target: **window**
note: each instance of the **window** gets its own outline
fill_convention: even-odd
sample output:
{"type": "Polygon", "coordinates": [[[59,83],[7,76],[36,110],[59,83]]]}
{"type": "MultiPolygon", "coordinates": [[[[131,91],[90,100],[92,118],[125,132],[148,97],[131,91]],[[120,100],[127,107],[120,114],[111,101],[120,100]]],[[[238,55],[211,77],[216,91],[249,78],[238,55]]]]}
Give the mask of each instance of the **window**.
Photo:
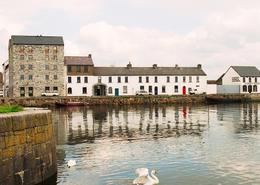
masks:
{"type": "Polygon", "coordinates": [[[24,87],[20,87],[20,96],[23,97],[25,96],[25,88],[24,87]]]}
{"type": "Polygon", "coordinates": [[[49,55],[49,47],[45,47],[45,55],[49,55]]]}
{"type": "Polygon", "coordinates": [[[57,60],[57,55],[53,55],[53,60],[57,60]]]}
{"type": "Polygon", "coordinates": [[[68,94],[72,94],[72,88],[70,86],[68,89],[68,94]]]}
{"type": "Polygon", "coordinates": [[[199,83],[200,81],[200,77],[198,75],[196,78],[196,82],[199,83]]]}
{"type": "Polygon", "coordinates": [[[245,85],[243,85],[243,92],[247,92],[247,86],[245,85]]]}
{"type": "Polygon", "coordinates": [[[246,82],[246,78],[244,76],[243,78],[243,82],[245,83],[246,82]]]}
{"type": "Polygon", "coordinates": [[[20,55],[19,59],[20,57],[20,60],[24,60],[24,55],[20,55]]]}
{"type": "Polygon", "coordinates": [[[29,80],[33,80],[33,75],[29,75],[29,80]]]}
{"type": "Polygon", "coordinates": [[[186,82],[186,78],[187,77],[183,76],[183,82],[186,82]]]}
{"type": "Polygon", "coordinates": [[[118,83],[121,83],[121,77],[118,77],[118,83]]]}
{"type": "Polygon", "coordinates": [[[33,87],[28,87],[28,96],[31,96],[29,97],[33,96],[33,87]]]}
{"type": "Polygon", "coordinates": [[[72,77],[68,77],[68,83],[72,83],[72,77]]]}
{"type": "Polygon", "coordinates": [[[88,71],[88,66],[84,66],[84,73],[87,73],[88,71]]]}
{"type": "Polygon", "coordinates": [[[253,92],[257,92],[257,85],[254,85],[253,88],[253,92]]]}
{"type": "Polygon", "coordinates": [[[45,75],[45,80],[49,80],[49,75],[45,75]]]}
{"type": "Polygon", "coordinates": [[[20,65],[20,70],[24,70],[25,66],[24,65],[20,65]]]}
{"type": "Polygon", "coordinates": [[[49,55],[45,55],[45,60],[48,61],[49,59],[49,55]]]}
{"type": "Polygon", "coordinates": [[[146,83],[149,83],[149,77],[147,75],[146,79],[146,83]]]}
{"type": "Polygon", "coordinates": [[[165,93],[166,91],[166,86],[162,86],[162,93],[165,93]]]}
{"type": "Polygon", "coordinates": [[[125,79],[125,83],[128,83],[128,77],[126,75],[125,79]]]}
{"type": "Polygon", "coordinates": [[[189,76],[189,83],[192,83],[192,76],[189,76]]]}
{"type": "Polygon", "coordinates": [[[178,83],[178,77],[176,75],[175,79],[175,83],[178,83]]]}
{"type": "Polygon", "coordinates": [[[123,94],[127,94],[127,86],[123,86],[123,94]]]}
{"type": "Polygon", "coordinates": [[[53,54],[57,55],[58,51],[56,46],[54,46],[53,49],[53,54]]]}
{"type": "Polygon", "coordinates": [[[24,75],[20,75],[20,79],[21,81],[24,80],[24,75]]]}
{"type": "Polygon", "coordinates": [[[88,83],[88,77],[84,77],[84,83],[88,83]]]}
{"type": "Polygon", "coordinates": [[[156,75],[154,78],[154,82],[157,83],[158,83],[158,77],[156,75]]]}
{"type": "Polygon", "coordinates": [[[33,55],[28,55],[28,60],[33,60],[33,55]]]}
{"type": "Polygon", "coordinates": [[[58,68],[57,65],[54,65],[53,68],[55,70],[59,69],[58,68]]]}
{"type": "Polygon", "coordinates": [[[257,77],[255,77],[255,81],[257,84],[257,77]]]}
{"type": "Polygon", "coordinates": [[[87,94],[87,87],[83,87],[82,90],[82,94],[87,94]]]}
{"type": "Polygon", "coordinates": [[[98,76],[98,83],[102,83],[102,79],[101,76],[98,76]]]}
{"type": "Polygon", "coordinates": [[[33,49],[30,45],[28,48],[28,53],[31,53],[29,54],[33,53],[33,49]]]}
{"type": "Polygon", "coordinates": [[[77,72],[81,72],[81,66],[76,66],[77,70],[77,72]]]}
{"type": "Polygon", "coordinates": [[[174,92],[177,93],[178,93],[178,86],[176,84],[174,87],[174,92]]]}
{"type": "Polygon", "coordinates": [[[110,94],[114,93],[112,91],[112,87],[109,87],[108,89],[108,93],[110,94]]]}
{"type": "Polygon", "coordinates": [[[144,86],[140,86],[140,90],[144,90],[144,86]]]}
{"type": "Polygon", "coordinates": [[[171,82],[170,81],[170,77],[168,75],[167,77],[167,83],[171,82]]]}
{"type": "Polygon", "coordinates": [[[56,75],[53,76],[55,81],[56,80],[58,79],[58,76],[56,75]]]}
{"type": "Polygon", "coordinates": [[[81,78],[79,77],[77,77],[77,83],[81,83],[81,78]]]}
{"type": "Polygon", "coordinates": [[[110,77],[112,76],[108,77],[108,82],[111,83],[112,83],[112,77],[110,77]]]}
{"type": "Polygon", "coordinates": [[[49,70],[49,65],[45,65],[45,70],[49,70]]]}
{"type": "Polygon", "coordinates": [[[149,86],[149,93],[152,93],[152,86],[149,86]]]}
{"type": "Polygon", "coordinates": [[[139,83],[142,83],[142,77],[140,75],[139,79],[139,83]]]}
{"type": "Polygon", "coordinates": [[[67,66],[67,71],[70,72],[72,71],[71,66],[67,66]]]}
{"type": "Polygon", "coordinates": [[[251,83],[251,77],[249,77],[249,83],[251,83]]]}
{"type": "Polygon", "coordinates": [[[50,92],[50,87],[45,87],[45,92],[50,92]]]}
{"type": "Polygon", "coordinates": [[[53,89],[54,92],[58,92],[58,87],[56,86],[54,86],[53,89]]]}
{"type": "Polygon", "coordinates": [[[24,53],[24,46],[20,46],[19,49],[19,51],[20,53],[24,53]]]}
{"type": "Polygon", "coordinates": [[[33,69],[33,65],[31,64],[29,64],[29,68],[28,66],[29,70],[31,70],[33,69]]]}

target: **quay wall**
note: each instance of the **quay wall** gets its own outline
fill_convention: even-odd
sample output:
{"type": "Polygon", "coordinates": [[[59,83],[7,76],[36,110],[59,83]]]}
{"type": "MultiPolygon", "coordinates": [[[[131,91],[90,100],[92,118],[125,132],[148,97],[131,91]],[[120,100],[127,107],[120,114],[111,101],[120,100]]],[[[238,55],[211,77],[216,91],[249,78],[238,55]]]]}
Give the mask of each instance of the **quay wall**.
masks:
{"type": "Polygon", "coordinates": [[[71,103],[79,103],[82,105],[132,105],[155,104],[168,104],[201,103],[205,103],[206,101],[206,96],[204,95],[194,95],[190,96],[130,96],[108,97],[81,97],[77,96],[73,97],[46,97],[24,98],[0,98],[0,104],[16,104],[24,106],[35,107],[35,106],[42,107],[60,105],[65,105],[71,103]]]}
{"type": "Polygon", "coordinates": [[[15,185],[19,184],[28,185],[32,185],[40,183],[57,174],[56,153],[55,139],[51,115],[51,111],[40,109],[35,110],[31,108],[17,113],[0,114],[0,185],[15,185]]]}

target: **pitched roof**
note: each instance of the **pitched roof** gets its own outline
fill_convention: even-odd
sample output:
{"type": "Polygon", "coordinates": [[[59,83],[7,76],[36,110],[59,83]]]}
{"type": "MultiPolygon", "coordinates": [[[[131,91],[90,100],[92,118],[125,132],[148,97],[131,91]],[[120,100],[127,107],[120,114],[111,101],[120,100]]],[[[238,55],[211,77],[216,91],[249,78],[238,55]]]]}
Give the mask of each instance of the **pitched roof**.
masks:
{"type": "Polygon", "coordinates": [[[65,56],[64,59],[64,64],[67,65],[92,65],[92,66],[94,65],[93,62],[91,55],[87,56],[65,56]]]}
{"type": "Polygon", "coordinates": [[[64,44],[63,37],[59,36],[32,36],[16,35],[12,35],[10,40],[10,44],[13,45],[61,45],[63,46],[64,44]]]}
{"type": "Polygon", "coordinates": [[[94,75],[99,76],[125,76],[152,75],[159,75],[157,76],[166,75],[177,75],[181,76],[186,75],[205,76],[206,76],[205,72],[200,68],[196,67],[155,67],[157,68],[151,67],[133,67],[129,68],[125,67],[94,67],[94,75]]]}
{"type": "Polygon", "coordinates": [[[254,66],[230,66],[242,77],[260,77],[260,71],[254,66]]]}

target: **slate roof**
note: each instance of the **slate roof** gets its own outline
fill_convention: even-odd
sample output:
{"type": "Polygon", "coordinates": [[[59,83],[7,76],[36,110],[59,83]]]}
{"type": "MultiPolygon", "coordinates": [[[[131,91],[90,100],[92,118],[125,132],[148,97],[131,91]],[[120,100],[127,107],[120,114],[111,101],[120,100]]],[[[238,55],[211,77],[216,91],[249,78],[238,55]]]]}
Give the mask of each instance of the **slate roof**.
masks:
{"type": "Polygon", "coordinates": [[[60,45],[64,46],[64,44],[63,37],[59,36],[31,36],[17,35],[13,35],[12,37],[11,35],[10,44],[13,45],[60,45]]]}
{"type": "Polygon", "coordinates": [[[230,66],[242,77],[260,77],[260,71],[254,66],[230,66]]]}
{"type": "Polygon", "coordinates": [[[87,56],[65,56],[64,59],[64,64],[67,65],[89,65],[93,66],[94,65],[93,62],[91,55],[87,56]]]}
{"type": "Polygon", "coordinates": [[[157,68],[149,67],[133,67],[129,68],[125,67],[94,67],[94,75],[99,76],[142,76],[155,75],[159,76],[166,75],[177,75],[181,76],[188,75],[202,76],[206,76],[206,74],[201,68],[193,67],[155,67],[157,68]]]}

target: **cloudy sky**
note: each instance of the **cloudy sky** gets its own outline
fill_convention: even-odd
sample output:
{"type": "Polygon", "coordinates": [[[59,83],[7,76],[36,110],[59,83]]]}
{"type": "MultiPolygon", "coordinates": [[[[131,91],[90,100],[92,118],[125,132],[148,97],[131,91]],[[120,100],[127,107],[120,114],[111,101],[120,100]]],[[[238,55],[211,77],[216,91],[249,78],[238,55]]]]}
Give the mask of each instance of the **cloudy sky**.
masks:
{"type": "Polygon", "coordinates": [[[65,45],[65,55],[86,55],[91,53],[96,66],[125,66],[130,60],[134,66],[150,66],[155,63],[161,66],[173,66],[177,64],[181,66],[195,66],[199,63],[203,65],[205,71],[211,79],[217,78],[231,65],[254,65],[260,68],[260,0],[181,0],[67,0],[0,0],[0,61],[5,61],[7,57],[8,40],[10,36],[19,34],[28,35],[60,35],[64,37],[65,45]]]}

